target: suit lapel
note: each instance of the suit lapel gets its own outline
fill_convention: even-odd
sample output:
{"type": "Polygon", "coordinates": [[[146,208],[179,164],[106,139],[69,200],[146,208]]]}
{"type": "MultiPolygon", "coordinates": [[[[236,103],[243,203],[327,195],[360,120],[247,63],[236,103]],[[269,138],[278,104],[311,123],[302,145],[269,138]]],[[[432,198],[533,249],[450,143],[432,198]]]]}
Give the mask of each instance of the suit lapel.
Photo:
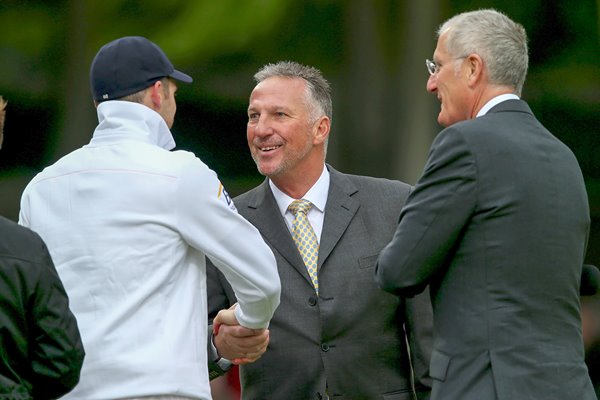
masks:
{"type": "Polygon", "coordinates": [[[277,205],[267,180],[265,180],[252,195],[248,202],[247,209],[239,212],[245,217],[258,229],[272,248],[278,252],[312,285],[311,281],[303,261],[300,255],[277,205]]]}
{"type": "MultiPolygon", "coordinates": [[[[270,245],[312,285],[310,278],[277,205],[267,179],[249,196],[247,206],[239,212],[258,229],[270,245]]],[[[348,177],[327,165],[330,175],[330,184],[325,211],[325,215],[319,248],[318,268],[322,266],[343,235],[359,208],[360,203],[352,197],[358,190],[348,177]]]]}
{"type": "Polygon", "coordinates": [[[348,177],[340,173],[327,164],[330,175],[330,184],[325,211],[325,215],[319,249],[319,255],[318,264],[319,268],[322,266],[343,235],[358,210],[360,205],[358,201],[351,197],[358,190],[348,177]]]}

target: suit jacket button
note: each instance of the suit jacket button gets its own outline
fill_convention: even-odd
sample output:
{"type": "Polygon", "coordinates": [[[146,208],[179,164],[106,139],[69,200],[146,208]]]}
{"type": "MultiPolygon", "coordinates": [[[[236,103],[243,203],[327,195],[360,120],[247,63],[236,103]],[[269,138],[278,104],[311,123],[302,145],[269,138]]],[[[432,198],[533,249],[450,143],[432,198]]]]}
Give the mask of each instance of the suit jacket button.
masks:
{"type": "Polygon", "coordinates": [[[322,343],[321,346],[321,350],[325,352],[329,351],[330,347],[327,343],[322,343]]]}
{"type": "Polygon", "coordinates": [[[311,306],[315,306],[317,303],[317,298],[314,296],[310,296],[308,300],[308,304],[311,306]]]}

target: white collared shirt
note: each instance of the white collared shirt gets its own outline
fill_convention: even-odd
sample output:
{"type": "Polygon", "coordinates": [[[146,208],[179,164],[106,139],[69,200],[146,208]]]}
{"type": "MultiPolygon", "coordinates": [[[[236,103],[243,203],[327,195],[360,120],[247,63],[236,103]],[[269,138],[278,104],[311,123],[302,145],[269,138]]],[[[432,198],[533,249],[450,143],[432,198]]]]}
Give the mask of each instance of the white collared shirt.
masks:
{"type": "MultiPolygon", "coordinates": [[[[307,215],[319,242],[322,232],[324,217],[324,212],[327,200],[330,180],[330,175],[325,165],[323,165],[323,171],[317,181],[302,198],[311,202],[313,206],[310,210],[307,215]]],[[[288,209],[289,206],[295,199],[282,192],[270,179],[269,184],[281,213],[291,233],[294,216],[288,209]]]]}
{"type": "Polygon", "coordinates": [[[488,101],[479,111],[475,117],[479,117],[485,115],[491,108],[500,103],[507,100],[516,99],[518,100],[520,98],[516,95],[511,93],[507,94],[503,94],[495,97],[488,101]]]}

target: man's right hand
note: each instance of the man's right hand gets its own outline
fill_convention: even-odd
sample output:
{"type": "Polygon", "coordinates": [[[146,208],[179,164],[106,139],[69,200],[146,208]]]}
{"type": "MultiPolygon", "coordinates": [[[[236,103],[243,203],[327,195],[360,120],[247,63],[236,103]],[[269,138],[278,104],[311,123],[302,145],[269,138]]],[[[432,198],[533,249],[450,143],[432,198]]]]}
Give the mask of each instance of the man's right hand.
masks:
{"type": "Polygon", "coordinates": [[[251,363],[260,358],[267,348],[269,341],[269,331],[266,329],[252,329],[240,326],[235,316],[236,303],[228,309],[219,311],[213,322],[213,342],[220,357],[230,360],[234,364],[238,365],[251,363]]]}
{"type": "Polygon", "coordinates": [[[229,360],[234,364],[238,365],[251,363],[259,359],[266,350],[269,342],[269,331],[266,329],[251,329],[243,327],[239,325],[232,325],[220,324],[218,332],[214,334],[214,344],[220,356],[229,360]]]}

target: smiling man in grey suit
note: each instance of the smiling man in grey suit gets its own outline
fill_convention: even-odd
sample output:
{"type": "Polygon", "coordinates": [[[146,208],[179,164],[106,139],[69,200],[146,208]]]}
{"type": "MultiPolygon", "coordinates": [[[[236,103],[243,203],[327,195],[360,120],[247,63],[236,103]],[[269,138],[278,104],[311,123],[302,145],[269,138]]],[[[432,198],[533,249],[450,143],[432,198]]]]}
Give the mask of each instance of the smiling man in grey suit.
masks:
{"type": "Polygon", "coordinates": [[[385,290],[402,295],[413,295],[430,285],[434,314],[434,348],[429,369],[433,379],[432,400],[596,399],[585,364],[580,313],[579,288],[590,223],[588,204],[582,173],[572,152],[537,121],[526,103],[519,98],[528,67],[527,40],[523,27],[495,10],[482,10],[458,15],[441,25],[433,61],[426,61],[431,75],[426,86],[442,103],[437,122],[446,127],[437,137],[432,145],[424,172],[407,202],[393,240],[381,253],[376,270],[376,280],[385,290]]]}
{"type": "MultiPolygon", "coordinates": [[[[275,254],[282,285],[281,303],[270,324],[270,345],[259,361],[241,367],[243,399],[270,399],[301,400],[330,398],[408,400],[428,398],[430,382],[427,369],[431,343],[432,316],[428,294],[408,301],[378,290],[372,278],[376,257],[392,236],[403,204],[410,191],[410,186],[401,182],[343,174],[325,164],[326,147],[331,123],[332,109],[329,85],[318,70],[292,62],[281,62],[263,67],[255,76],[257,84],[251,95],[248,113],[247,140],[260,173],[268,177],[264,183],[234,200],[240,214],[257,227],[275,254]],[[296,218],[288,208],[297,198],[312,202],[308,218],[318,246],[317,276],[310,277],[307,268],[313,268],[309,260],[306,265],[293,239],[297,224],[296,218]]],[[[229,305],[236,300],[228,285],[215,269],[208,270],[209,315],[229,305]]],[[[223,325],[214,339],[218,349],[231,339],[228,335],[231,328],[223,325]]]]}

